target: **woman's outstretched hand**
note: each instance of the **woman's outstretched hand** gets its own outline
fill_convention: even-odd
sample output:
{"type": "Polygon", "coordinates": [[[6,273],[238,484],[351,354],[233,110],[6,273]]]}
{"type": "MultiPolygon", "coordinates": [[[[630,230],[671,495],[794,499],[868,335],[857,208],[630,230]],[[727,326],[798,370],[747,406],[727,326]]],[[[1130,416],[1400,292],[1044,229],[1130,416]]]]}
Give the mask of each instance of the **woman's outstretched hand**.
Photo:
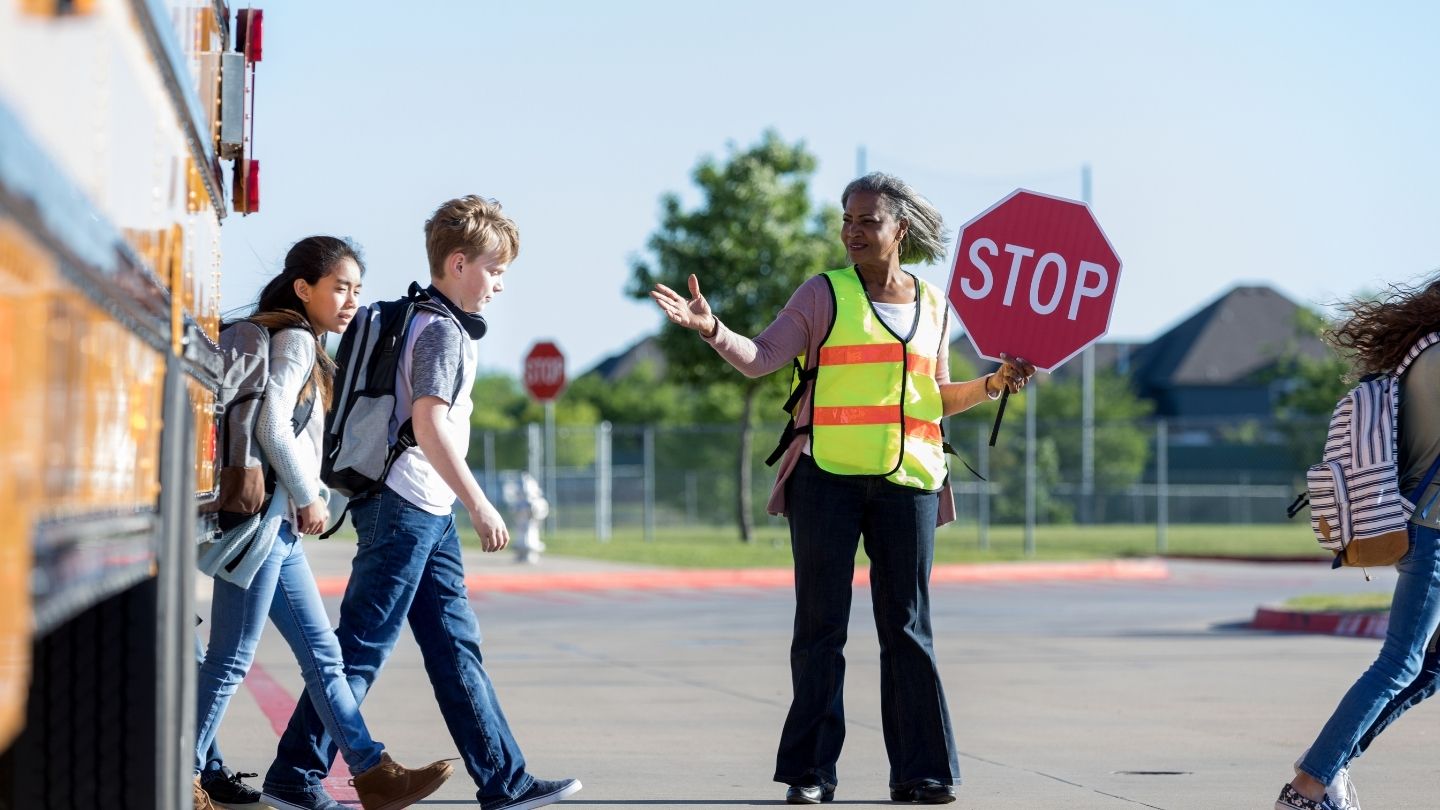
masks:
{"type": "Polygon", "coordinates": [[[707,336],[713,334],[718,325],[709,305],[700,291],[697,277],[692,273],[688,278],[688,287],[691,296],[688,300],[665,285],[657,283],[650,295],[665,313],[670,321],[684,328],[698,331],[707,336]]]}

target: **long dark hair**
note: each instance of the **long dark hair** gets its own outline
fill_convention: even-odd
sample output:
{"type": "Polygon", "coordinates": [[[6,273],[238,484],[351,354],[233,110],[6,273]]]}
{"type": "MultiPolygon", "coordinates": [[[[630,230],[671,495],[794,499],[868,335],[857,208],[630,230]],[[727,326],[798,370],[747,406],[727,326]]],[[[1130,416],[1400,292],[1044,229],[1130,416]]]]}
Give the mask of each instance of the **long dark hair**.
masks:
{"type": "Polygon", "coordinates": [[[330,236],[317,235],[304,238],[293,245],[287,254],[282,271],[265,285],[260,294],[250,320],[269,329],[296,326],[309,330],[316,342],[316,360],[310,379],[302,390],[301,397],[317,397],[322,410],[328,407],[332,393],[332,384],[335,366],[325,350],[323,336],[316,334],[306,315],[304,304],[295,291],[295,280],[302,279],[312,286],[332,273],[337,263],[347,258],[353,260],[363,275],[365,268],[358,246],[349,240],[330,236]]]}
{"type": "Polygon", "coordinates": [[[1440,277],[1420,286],[1390,285],[1384,293],[1373,298],[1358,298],[1342,303],[1340,308],[1349,314],[1345,320],[1325,333],[1325,338],[1330,344],[1351,357],[1356,372],[1360,376],[1394,370],[1415,342],[1431,332],[1440,330],[1440,277]]]}

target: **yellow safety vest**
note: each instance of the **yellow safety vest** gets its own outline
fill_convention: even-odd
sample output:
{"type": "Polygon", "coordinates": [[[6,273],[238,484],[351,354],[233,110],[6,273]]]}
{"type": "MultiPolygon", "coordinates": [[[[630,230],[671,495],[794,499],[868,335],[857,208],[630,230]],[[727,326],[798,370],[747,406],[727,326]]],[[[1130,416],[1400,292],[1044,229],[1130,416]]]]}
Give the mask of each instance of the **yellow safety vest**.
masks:
{"type": "MultiPolygon", "coordinates": [[[[811,453],[818,467],[834,474],[880,476],[899,485],[925,490],[939,490],[948,476],[941,425],[943,408],[935,371],[944,345],[947,310],[939,290],[915,277],[919,313],[909,335],[896,335],[875,313],[856,268],[830,271],[824,274],[834,294],[835,314],[831,328],[820,347],[812,387],[811,453]]],[[[811,376],[801,375],[801,385],[811,376]]]]}

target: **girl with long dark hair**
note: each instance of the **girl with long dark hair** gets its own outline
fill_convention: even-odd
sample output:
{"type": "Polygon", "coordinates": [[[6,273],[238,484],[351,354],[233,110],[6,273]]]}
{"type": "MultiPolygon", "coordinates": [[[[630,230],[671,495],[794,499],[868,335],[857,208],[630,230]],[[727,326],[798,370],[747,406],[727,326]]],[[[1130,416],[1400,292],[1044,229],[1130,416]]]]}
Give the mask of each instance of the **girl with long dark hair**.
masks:
{"type": "MultiPolygon", "coordinates": [[[[233,694],[249,670],[268,615],[296,655],[309,695],[349,767],[359,796],[366,810],[399,810],[433,793],[454,770],[442,761],[414,771],[396,764],[371,735],[359,712],[358,699],[344,673],[340,649],[303,550],[302,536],[321,532],[329,518],[326,491],[319,479],[322,419],[330,399],[334,366],[324,350],[324,336],[343,330],[357,311],[363,266],[355,245],[331,236],[311,236],[296,243],[287,254],[283,270],[263,288],[250,322],[270,332],[269,373],[254,437],[275,480],[274,495],[239,543],[227,537],[200,550],[200,568],[215,577],[209,643],[199,674],[196,748],[198,773],[233,694]]],[[[322,795],[266,796],[263,800],[275,807],[332,810],[342,807],[322,795]]],[[[196,810],[211,804],[196,782],[196,810]]]]}
{"type": "Polygon", "coordinates": [[[1440,279],[1422,287],[1394,286],[1382,297],[1345,303],[1346,319],[1326,334],[1327,341],[1351,358],[1356,377],[1393,372],[1418,348],[1400,380],[1398,441],[1400,492],[1412,497],[1415,507],[1408,524],[1409,550],[1396,565],[1398,575],[1386,637],[1377,659],[1346,693],[1311,746],[1295,764],[1296,777],[1282,788],[1275,810],[1359,810],[1359,804],[1347,768],[1392,721],[1409,708],[1435,692],[1438,668],[1433,638],[1440,623],[1440,509],[1435,504],[1440,479],[1417,491],[1440,451],[1440,343],[1424,348],[1423,340],[1440,329],[1440,279]]]}

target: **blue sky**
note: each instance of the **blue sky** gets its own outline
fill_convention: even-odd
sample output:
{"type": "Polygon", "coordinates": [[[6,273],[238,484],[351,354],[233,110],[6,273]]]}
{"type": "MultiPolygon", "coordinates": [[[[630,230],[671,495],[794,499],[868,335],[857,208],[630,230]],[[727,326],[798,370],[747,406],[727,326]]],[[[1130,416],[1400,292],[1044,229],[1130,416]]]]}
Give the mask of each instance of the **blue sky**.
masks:
{"type": "MultiPolygon", "coordinates": [[[[1417,280],[1440,268],[1440,50],[1440,5],[1427,3],[1243,2],[750,2],[317,2],[265,4],[265,54],[257,75],[255,156],[262,162],[262,213],[226,221],[222,301],[227,310],[252,300],[293,241],[315,232],[352,236],[367,252],[366,298],[393,297],[426,273],[421,224],[440,201],[469,192],[498,198],[521,226],[523,247],[502,295],[486,310],[492,332],[481,344],[482,365],[515,374],[530,343],[551,337],[566,351],[572,375],[659,328],[658,310],[623,295],[631,265],[657,224],[658,199],[667,189],[689,193],[689,172],[700,157],[750,145],[770,126],[818,154],[815,197],[832,203],[855,172],[857,147],[866,147],[868,169],[896,172],[938,204],[952,230],[1017,186],[1079,198],[1081,164],[1093,167],[1093,208],[1124,263],[1110,337],[1149,339],[1236,283],[1269,283],[1300,302],[1320,303],[1389,281],[1417,280]]],[[[921,276],[943,285],[947,269],[919,267],[921,276]]]]}

